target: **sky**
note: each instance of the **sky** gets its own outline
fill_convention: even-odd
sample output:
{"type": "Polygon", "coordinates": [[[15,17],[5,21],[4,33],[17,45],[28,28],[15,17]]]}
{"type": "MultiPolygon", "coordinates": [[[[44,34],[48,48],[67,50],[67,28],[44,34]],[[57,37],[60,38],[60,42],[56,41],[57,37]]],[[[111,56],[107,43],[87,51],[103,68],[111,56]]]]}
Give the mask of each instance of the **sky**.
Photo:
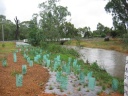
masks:
{"type": "MultiPolygon", "coordinates": [[[[71,12],[70,22],[77,28],[82,27],[80,28],[87,26],[91,28],[91,30],[96,30],[96,27],[98,23],[104,24],[103,25],[108,27],[112,27],[112,18],[111,14],[107,13],[106,12],[104,8],[107,3],[108,0],[61,0],[60,3],[63,6],[68,7],[68,11],[71,12]]],[[[39,11],[38,4],[39,4],[45,1],[46,0],[0,0],[0,14],[2,14],[6,16],[6,18],[14,22],[14,19],[17,15],[17,17],[20,21],[20,22],[24,21],[28,21],[28,20],[32,19],[33,12],[34,13],[39,13],[39,11]]]]}

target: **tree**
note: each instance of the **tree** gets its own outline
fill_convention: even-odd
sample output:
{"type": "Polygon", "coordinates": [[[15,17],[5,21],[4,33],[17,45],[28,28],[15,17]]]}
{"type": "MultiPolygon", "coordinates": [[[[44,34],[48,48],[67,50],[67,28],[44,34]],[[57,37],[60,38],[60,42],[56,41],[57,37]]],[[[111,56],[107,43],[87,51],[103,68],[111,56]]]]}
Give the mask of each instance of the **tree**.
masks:
{"type": "Polygon", "coordinates": [[[29,31],[29,27],[30,21],[24,21],[19,24],[20,26],[20,37],[19,35],[20,39],[28,39],[29,31]]]}
{"type": "MultiPolygon", "coordinates": [[[[6,16],[2,15],[0,15],[0,25],[0,27],[2,23],[3,23],[4,33],[4,40],[14,40],[14,38],[15,32],[14,34],[15,30],[15,24],[10,20],[6,19],[6,16]]],[[[2,31],[1,26],[0,29],[0,40],[2,40],[2,36],[1,33],[2,35],[1,29],[2,31]]]]}
{"type": "Polygon", "coordinates": [[[29,33],[28,37],[29,43],[30,43],[35,46],[38,45],[39,45],[41,36],[43,35],[39,34],[39,27],[37,21],[38,14],[33,14],[32,19],[33,20],[28,21],[28,28],[29,32],[28,35],[29,33]]]}
{"type": "Polygon", "coordinates": [[[66,21],[66,17],[70,15],[70,12],[68,12],[67,7],[64,7],[56,4],[60,1],[58,0],[49,0],[45,2],[44,2],[40,4],[39,5],[40,10],[41,8],[40,15],[41,19],[40,20],[40,25],[39,23],[41,30],[42,28],[42,32],[39,34],[43,34],[43,40],[49,39],[53,40],[51,39],[59,39],[63,34],[60,27],[61,27],[62,24],[66,21]]]}
{"type": "Polygon", "coordinates": [[[59,30],[63,33],[61,33],[61,37],[67,37],[74,38],[72,37],[79,35],[77,33],[77,29],[73,26],[75,25],[69,22],[63,22],[65,23],[61,24],[60,29],[62,30],[59,30]]]}
{"type": "Polygon", "coordinates": [[[110,1],[106,4],[105,9],[106,11],[112,14],[113,18],[113,24],[115,28],[115,30],[118,26],[119,25],[123,25],[125,33],[126,33],[126,25],[128,21],[128,14],[127,16],[128,12],[128,1],[126,0],[108,0],[110,1]],[[118,24],[115,24],[116,23],[118,24]]]}
{"type": "Polygon", "coordinates": [[[110,35],[111,29],[108,27],[107,27],[100,23],[98,23],[97,26],[97,31],[96,29],[93,33],[94,36],[99,37],[105,37],[106,35],[110,35]]]}
{"type": "Polygon", "coordinates": [[[91,34],[90,27],[85,27],[83,28],[84,36],[84,37],[88,37],[88,39],[91,34]]]}
{"type": "Polygon", "coordinates": [[[15,33],[16,31],[15,36],[15,40],[18,40],[19,38],[19,33],[20,35],[19,30],[19,20],[17,19],[17,15],[14,19],[14,20],[16,24],[16,29],[15,33]]]}

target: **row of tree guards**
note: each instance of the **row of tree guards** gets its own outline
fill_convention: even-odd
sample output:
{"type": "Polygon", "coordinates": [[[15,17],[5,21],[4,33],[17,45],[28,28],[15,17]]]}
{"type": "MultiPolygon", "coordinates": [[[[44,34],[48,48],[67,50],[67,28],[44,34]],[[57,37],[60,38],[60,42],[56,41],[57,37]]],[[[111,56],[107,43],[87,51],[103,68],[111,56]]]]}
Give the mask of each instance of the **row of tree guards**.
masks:
{"type": "MultiPolygon", "coordinates": [[[[42,66],[46,67],[52,71],[56,72],[56,81],[59,82],[60,86],[61,89],[66,90],[67,90],[68,80],[68,75],[72,73],[77,77],[78,77],[79,82],[80,84],[84,84],[86,80],[88,83],[88,87],[90,90],[94,90],[96,85],[96,79],[92,76],[93,72],[91,71],[86,74],[81,70],[81,66],[82,65],[78,64],[78,60],[77,59],[73,59],[69,57],[67,62],[66,60],[66,62],[61,60],[61,56],[59,55],[58,55],[52,60],[50,56],[52,56],[52,55],[50,52],[48,55],[47,51],[44,55],[43,52],[43,50],[38,48],[34,48],[30,46],[20,46],[21,50],[22,53],[24,57],[27,61],[30,67],[33,67],[33,62],[35,62],[40,63],[41,61],[42,66]]],[[[22,74],[16,74],[16,86],[19,87],[23,86],[23,78],[24,74],[27,74],[27,65],[22,65],[22,74]]],[[[118,88],[118,81],[117,79],[113,79],[112,84],[112,89],[116,91],[118,88]]],[[[16,55],[18,51],[17,51],[13,53],[13,58],[15,63],[16,63],[18,58],[17,59],[17,55],[16,55]]],[[[7,66],[7,62],[6,59],[3,59],[2,63],[3,67],[7,66]]]]}

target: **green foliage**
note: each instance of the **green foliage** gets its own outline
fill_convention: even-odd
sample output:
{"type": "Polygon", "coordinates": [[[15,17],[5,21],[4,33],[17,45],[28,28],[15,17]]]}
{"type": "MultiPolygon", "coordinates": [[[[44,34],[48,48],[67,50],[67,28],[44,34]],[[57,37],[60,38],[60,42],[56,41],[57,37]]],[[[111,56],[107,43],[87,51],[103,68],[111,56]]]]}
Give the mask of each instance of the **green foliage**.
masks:
{"type": "MultiPolygon", "coordinates": [[[[0,15],[0,26],[4,25],[3,26],[4,34],[7,34],[5,35],[4,36],[4,40],[14,40],[15,30],[15,24],[10,20],[6,19],[6,16],[2,15],[0,15]]],[[[1,32],[2,28],[1,26],[0,28],[0,35],[1,33],[2,35],[2,30],[1,32]]],[[[0,36],[0,41],[2,41],[3,40],[1,35],[0,36]]]]}
{"type": "Polygon", "coordinates": [[[40,47],[44,49],[47,49],[48,45],[48,42],[42,41],[40,41],[40,47]]]}
{"type": "Polygon", "coordinates": [[[123,35],[123,42],[127,44],[128,44],[128,33],[127,33],[123,35]]]}
{"type": "Polygon", "coordinates": [[[117,31],[119,31],[119,36],[121,33],[121,35],[125,33],[126,33],[126,25],[128,18],[128,14],[127,16],[128,11],[127,0],[108,0],[110,1],[106,4],[105,9],[106,11],[112,14],[113,20],[114,29],[117,31]]]}
{"type": "Polygon", "coordinates": [[[43,37],[39,38],[39,41],[43,39],[44,41],[51,40],[57,40],[62,36],[64,36],[62,32],[63,32],[61,26],[66,20],[66,17],[70,15],[70,12],[68,12],[67,7],[63,7],[63,6],[56,4],[60,1],[56,0],[49,0],[40,4],[39,5],[40,10],[40,14],[39,14],[41,18],[40,21],[40,23],[39,24],[41,29],[42,29],[39,33],[40,37],[41,36],[43,37]]]}
{"type": "Polygon", "coordinates": [[[74,57],[78,57],[80,55],[73,49],[68,49],[64,47],[63,47],[60,45],[58,45],[54,43],[52,44],[53,43],[49,44],[48,45],[47,49],[49,52],[63,54],[68,55],[68,54],[73,56],[74,57]]]}
{"type": "Polygon", "coordinates": [[[101,33],[101,37],[103,38],[107,35],[105,33],[101,33]]]}
{"type": "Polygon", "coordinates": [[[5,46],[5,44],[3,42],[2,45],[3,49],[5,46]]]}
{"type": "MultiPolygon", "coordinates": [[[[85,74],[86,74],[91,71],[93,72],[93,77],[95,77],[98,82],[99,85],[104,87],[101,87],[105,90],[106,88],[110,88],[112,84],[111,84],[113,77],[108,74],[105,70],[100,68],[96,62],[95,62],[92,64],[86,64],[82,61],[84,60],[78,60],[77,62],[80,67],[80,71],[81,71],[85,74]]],[[[72,50],[66,49],[67,48],[61,46],[54,43],[49,43],[47,46],[46,51],[44,48],[43,51],[42,50],[41,54],[47,54],[49,58],[47,58],[51,60],[51,61],[55,59],[59,54],[60,57],[62,62],[60,63],[62,66],[57,67],[56,71],[61,71],[62,69],[62,67],[66,62],[67,64],[68,58],[69,57],[70,57],[74,60],[78,57],[77,52],[74,51],[76,50],[70,49],[72,50]]],[[[34,54],[32,51],[26,53],[30,56],[30,55],[34,55],[39,54],[40,50],[40,49],[41,48],[37,47],[32,48],[34,47],[30,48],[27,49],[37,50],[36,51],[34,54]]],[[[123,80],[118,79],[119,83],[119,88],[121,89],[118,89],[118,92],[123,92],[123,80]]],[[[73,67],[72,63],[74,62],[71,59],[71,71],[74,71],[75,74],[75,72],[78,68],[74,70],[72,67],[73,67]]],[[[51,64],[50,67],[50,68],[53,72],[53,65],[55,64],[51,64]]],[[[80,90],[82,89],[77,89],[80,90]]],[[[85,84],[84,86],[86,86],[85,84]]]]}

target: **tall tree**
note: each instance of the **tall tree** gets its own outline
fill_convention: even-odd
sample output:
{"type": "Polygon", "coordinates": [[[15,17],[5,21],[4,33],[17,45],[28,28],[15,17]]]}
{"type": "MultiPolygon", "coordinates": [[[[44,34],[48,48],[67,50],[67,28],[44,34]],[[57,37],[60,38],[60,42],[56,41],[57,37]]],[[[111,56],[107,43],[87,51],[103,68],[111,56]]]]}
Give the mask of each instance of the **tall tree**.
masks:
{"type": "Polygon", "coordinates": [[[128,23],[128,14],[127,16],[128,12],[128,1],[126,0],[108,0],[110,1],[106,4],[105,9],[107,12],[111,13],[113,17],[113,21],[115,29],[116,29],[117,26],[115,26],[119,24],[120,25],[124,25],[125,33],[126,31],[126,26],[128,23]],[[116,25],[114,24],[117,23],[116,25]]]}
{"type": "MultiPolygon", "coordinates": [[[[3,28],[4,34],[3,32],[4,36],[4,40],[14,40],[14,38],[15,32],[14,34],[15,30],[15,24],[10,20],[6,19],[6,16],[2,15],[0,15],[0,25],[1,27],[1,24],[3,24],[3,28]]],[[[0,40],[2,40],[2,31],[1,33],[2,28],[0,27],[0,40]]]]}
{"type": "Polygon", "coordinates": [[[29,32],[29,36],[28,37],[29,41],[31,44],[37,46],[35,45],[39,45],[42,35],[40,34],[39,33],[39,27],[37,21],[38,14],[33,14],[32,18],[33,19],[29,21],[28,24],[29,32]]]}
{"type": "Polygon", "coordinates": [[[62,37],[68,37],[72,38],[77,35],[78,35],[75,27],[74,28],[74,24],[72,24],[69,22],[63,22],[65,23],[61,24],[61,30],[59,31],[63,32],[61,34],[62,37]]]}
{"type": "Polygon", "coordinates": [[[43,38],[52,39],[58,39],[64,34],[62,34],[60,26],[66,21],[66,17],[70,15],[70,12],[68,12],[67,7],[64,7],[58,4],[56,4],[60,1],[58,0],[49,0],[40,4],[39,5],[40,11],[41,9],[40,14],[40,18],[41,16],[40,22],[40,26],[42,29],[42,33],[44,34],[43,38]]]}

